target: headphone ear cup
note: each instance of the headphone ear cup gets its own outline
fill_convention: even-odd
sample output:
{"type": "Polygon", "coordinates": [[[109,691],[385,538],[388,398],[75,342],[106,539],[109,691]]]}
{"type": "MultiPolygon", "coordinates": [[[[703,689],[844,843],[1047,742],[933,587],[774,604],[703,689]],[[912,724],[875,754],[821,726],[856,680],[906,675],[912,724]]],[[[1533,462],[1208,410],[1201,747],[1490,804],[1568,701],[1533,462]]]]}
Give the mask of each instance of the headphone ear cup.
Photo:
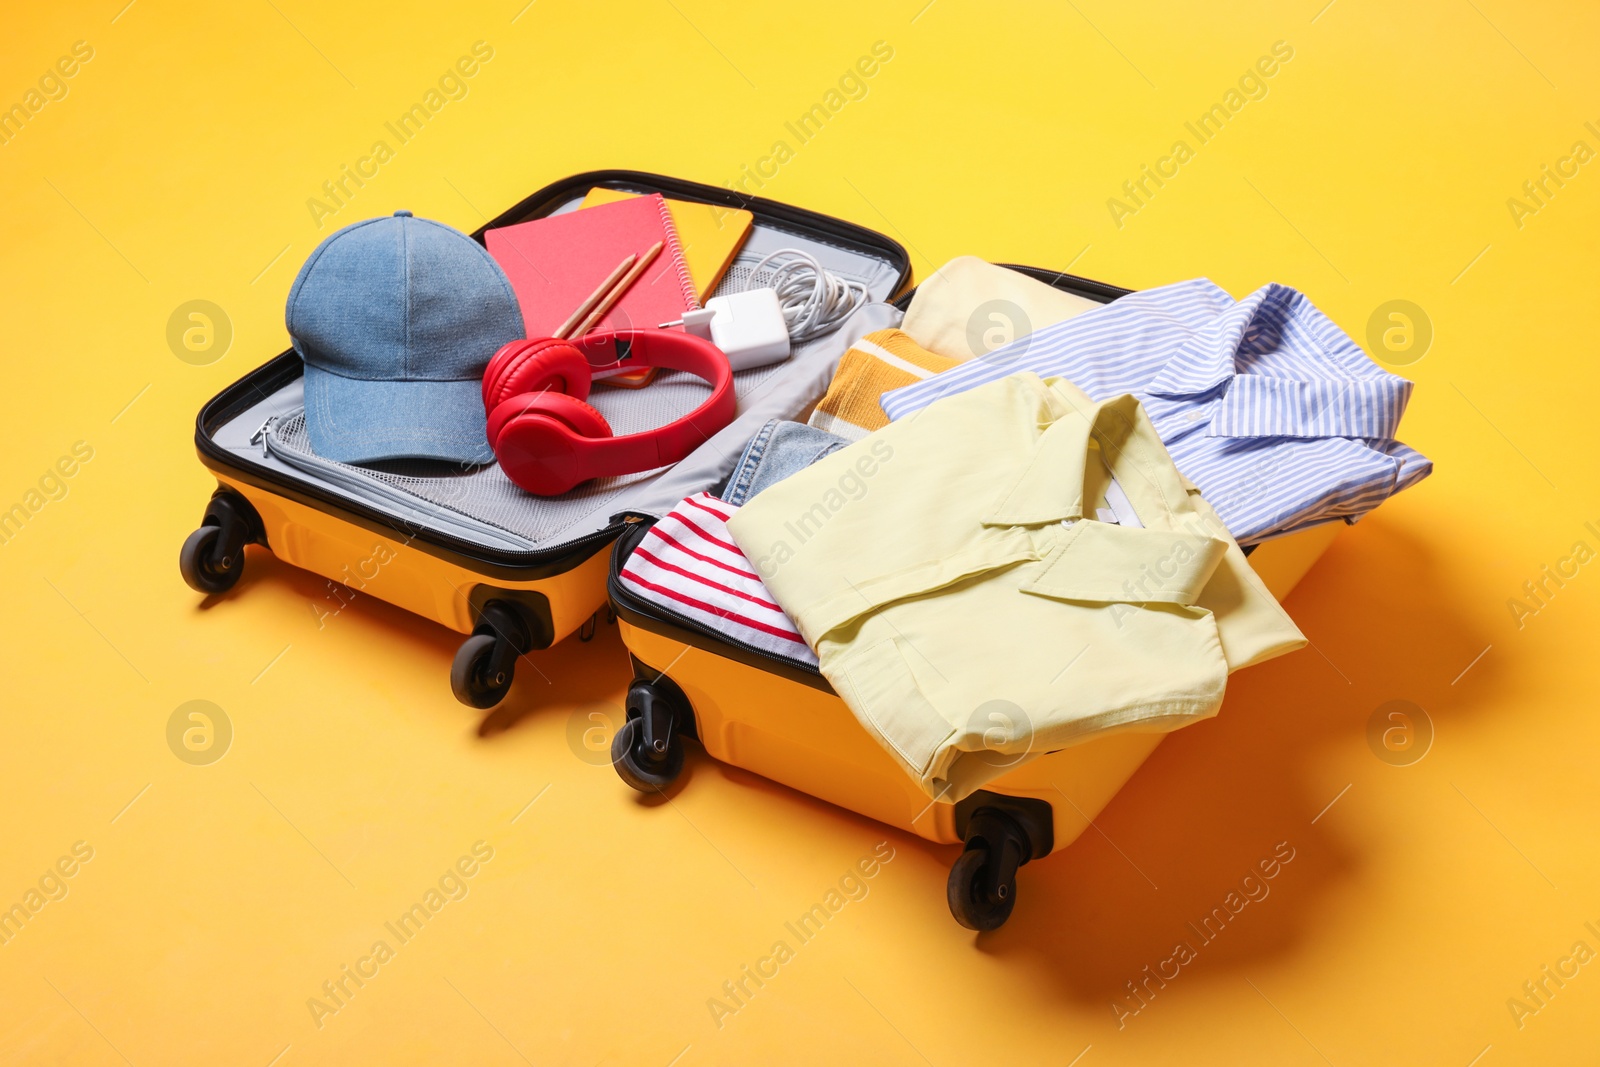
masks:
{"type": "Polygon", "coordinates": [[[486,412],[491,411],[504,398],[501,394],[501,385],[509,371],[518,364],[531,347],[539,342],[522,339],[507,343],[497,350],[486,365],[481,387],[486,412]]]}
{"type": "Polygon", "coordinates": [[[557,392],[534,392],[517,395],[499,403],[490,411],[487,422],[487,437],[492,447],[499,448],[498,442],[512,425],[525,417],[530,419],[541,417],[553,420],[579,437],[601,439],[613,437],[613,431],[599,411],[582,400],[557,392]]]}
{"type": "Polygon", "coordinates": [[[487,437],[506,476],[515,484],[536,495],[552,496],[564,493],[590,477],[581,458],[585,441],[612,438],[611,427],[595,408],[580,400],[560,393],[546,392],[519,395],[498,404],[488,416],[487,437]]]}
{"type": "Polygon", "coordinates": [[[491,412],[504,401],[523,393],[558,393],[585,400],[591,391],[592,375],[589,363],[580,350],[567,341],[546,338],[511,342],[500,349],[486,367],[482,388],[485,410],[491,412]]]}

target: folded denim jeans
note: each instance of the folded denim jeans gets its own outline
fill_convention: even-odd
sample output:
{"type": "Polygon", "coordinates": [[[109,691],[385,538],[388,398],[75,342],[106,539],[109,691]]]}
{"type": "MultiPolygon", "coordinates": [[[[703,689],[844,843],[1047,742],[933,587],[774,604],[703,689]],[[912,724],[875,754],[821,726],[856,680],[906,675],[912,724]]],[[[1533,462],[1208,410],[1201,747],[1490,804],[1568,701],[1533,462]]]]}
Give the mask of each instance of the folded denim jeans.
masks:
{"type": "Polygon", "coordinates": [[[741,506],[765,489],[814,463],[848,444],[846,439],[835,434],[800,423],[775,419],[766,423],[749,442],[736,465],[721,498],[725,503],[741,506]]]}

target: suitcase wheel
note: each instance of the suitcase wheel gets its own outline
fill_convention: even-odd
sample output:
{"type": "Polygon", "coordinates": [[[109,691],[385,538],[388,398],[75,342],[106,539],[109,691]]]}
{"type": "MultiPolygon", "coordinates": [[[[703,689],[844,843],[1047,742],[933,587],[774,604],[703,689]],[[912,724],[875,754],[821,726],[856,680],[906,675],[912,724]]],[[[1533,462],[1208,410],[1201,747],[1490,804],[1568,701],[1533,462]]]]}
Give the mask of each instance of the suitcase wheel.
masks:
{"type": "Polygon", "coordinates": [[[631,685],[627,695],[626,720],[613,737],[612,748],[613,765],[622,780],[637,791],[648,793],[660,792],[676,780],[683,768],[685,753],[683,741],[678,731],[672,697],[660,687],[640,679],[631,685]]]}
{"type": "Polygon", "coordinates": [[[451,675],[451,691],[463,704],[480,709],[492,708],[503,700],[511,688],[518,659],[535,648],[535,626],[525,610],[512,601],[497,598],[486,601],[477,612],[477,622],[473,632],[459,648],[452,662],[451,675]]]}
{"type": "Polygon", "coordinates": [[[196,591],[209,595],[225,592],[237,584],[243,570],[245,545],[258,537],[259,520],[248,503],[232,492],[219,490],[209,503],[201,526],[188,536],[180,551],[180,573],[187,584],[196,591]]]}
{"type": "Polygon", "coordinates": [[[1032,849],[1027,834],[1012,816],[995,808],[980,808],[970,818],[965,840],[965,851],[952,867],[947,884],[947,900],[953,916],[961,926],[980,932],[997,929],[1007,921],[1016,902],[1016,869],[1031,857],[1032,849]]]}
{"type": "Polygon", "coordinates": [[[450,680],[452,692],[460,702],[481,710],[494,707],[506,696],[512,684],[517,653],[512,643],[491,634],[473,634],[463,642],[453,659],[450,680]]]}

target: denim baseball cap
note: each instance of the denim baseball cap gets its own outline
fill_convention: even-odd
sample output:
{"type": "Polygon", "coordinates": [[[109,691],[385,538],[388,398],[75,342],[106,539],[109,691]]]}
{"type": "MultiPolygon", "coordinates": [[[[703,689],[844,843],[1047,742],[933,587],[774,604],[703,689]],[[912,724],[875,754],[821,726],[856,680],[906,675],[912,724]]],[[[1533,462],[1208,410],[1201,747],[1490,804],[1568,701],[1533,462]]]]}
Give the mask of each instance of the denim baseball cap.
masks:
{"type": "Polygon", "coordinates": [[[456,229],[400,211],[396,215],[357,222],[329,236],[313,251],[294,281],[287,300],[286,325],[304,366],[306,428],[315,454],[351,464],[406,457],[478,464],[492,461],[480,384],[487,362],[499,347],[523,335],[523,321],[508,278],[483,247],[456,229]]]}

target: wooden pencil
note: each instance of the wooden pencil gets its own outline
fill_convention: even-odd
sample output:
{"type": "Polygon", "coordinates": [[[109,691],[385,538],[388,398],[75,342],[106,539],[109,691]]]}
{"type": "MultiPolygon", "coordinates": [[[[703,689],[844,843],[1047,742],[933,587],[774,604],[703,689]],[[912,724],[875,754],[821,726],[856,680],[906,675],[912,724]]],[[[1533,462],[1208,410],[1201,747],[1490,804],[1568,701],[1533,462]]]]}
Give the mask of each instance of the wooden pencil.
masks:
{"type": "Polygon", "coordinates": [[[637,255],[629,254],[601,284],[572,314],[553,335],[557,339],[566,339],[573,335],[574,327],[586,318],[601,300],[605,297],[624,275],[637,262],[637,255]]]}
{"type": "Polygon", "coordinates": [[[581,336],[598,323],[626,293],[631,286],[645,271],[664,247],[664,242],[658,241],[640,257],[627,271],[621,279],[570,335],[575,337],[581,336]]]}

